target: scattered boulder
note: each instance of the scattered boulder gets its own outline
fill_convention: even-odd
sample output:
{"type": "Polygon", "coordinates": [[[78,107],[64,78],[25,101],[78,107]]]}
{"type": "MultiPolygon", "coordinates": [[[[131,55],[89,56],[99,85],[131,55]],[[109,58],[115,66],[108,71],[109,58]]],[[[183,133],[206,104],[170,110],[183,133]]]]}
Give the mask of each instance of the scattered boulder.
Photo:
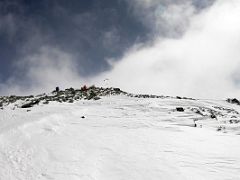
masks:
{"type": "Polygon", "coordinates": [[[215,114],[211,114],[210,117],[213,119],[217,119],[216,115],[215,114]]]}
{"type": "Polygon", "coordinates": [[[96,100],[100,100],[101,98],[97,96],[92,99],[96,100]]]}
{"type": "Polygon", "coordinates": [[[67,102],[72,103],[75,101],[73,99],[68,99],[70,100],[67,102]]]}
{"type": "Polygon", "coordinates": [[[91,89],[89,96],[85,98],[89,100],[90,100],[96,97],[98,95],[92,90],[91,89]]]}
{"type": "Polygon", "coordinates": [[[182,107],[176,107],[176,110],[179,112],[184,112],[184,108],[182,107]]]}
{"type": "Polygon", "coordinates": [[[236,124],[240,122],[240,120],[234,119],[229,120],[229,123],[232,124],[234,124],[232,123],[236,124]]]}
{"type": "Polygon", "coordinates": [[[42,103],[44,104],[49,104],[49,100],[48,102],[47,100],[42,103]]]}
{"type": "Polygon", "coordinates": [[[196,109],[195,112],[196,113],[202,116],[204,116],[201,112],[200,110],[196,109]]]}
{"type": "Polygon", "coordinates": [[[231,98],[227,99],[227,102],[234,104],[240,105],[240,101],[239,100],[235,98],[231,99],[229,99],[231,98]]]}
{"type": "Polygon", "coordinates": [[[34,100],[36,101],[33,101],[29,103],[22,105],[21,108],[31,108],[32,107],[40,102],[39,100],[34,100]]]}
{"type": "Polygon", "coordinates": [[[221,131],[222,129],[222,127],[218,127],[217,130],[217,131],[221,131]]]}
{"type": "Polygon", "coordinates": [[[226,128],[222,126],[218,126],[220,127],[217,127],[217,131],[221,131],[226,129],[226,128]]]}
{"type": "Polygon", "coordinates": [[[120,92],[121,91],[120,88],[114,88],[113,90],[117,92],[120,92]]]}

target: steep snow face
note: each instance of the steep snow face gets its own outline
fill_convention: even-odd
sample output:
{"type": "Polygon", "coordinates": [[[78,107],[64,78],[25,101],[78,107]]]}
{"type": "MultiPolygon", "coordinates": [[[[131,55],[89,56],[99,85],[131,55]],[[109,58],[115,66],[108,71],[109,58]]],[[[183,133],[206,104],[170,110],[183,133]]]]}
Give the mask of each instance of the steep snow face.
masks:
{"type": "Polygon", "coordinates": [[[14,110],[11,104],[0,111],[0,179],[7,180],[34,180],[38,179],[75,180],[116,180],[135,179],[139,180],[180,179],[209,179],[213,180],[226,179],[240,179],[240,130],[238,121],[240,117],[240,106],[231,104],[224,101],[192,100],[167,98],[163,99],[137,98],[122,96],[109,96],[97,101],[89,101],[83,100],[72,103],[62,103],[52,102],[47,105],[40,104],[28,110],[18,108],[14,110]],[[175,107],[182,107],[184,111],[177,111],[175,107]]]}

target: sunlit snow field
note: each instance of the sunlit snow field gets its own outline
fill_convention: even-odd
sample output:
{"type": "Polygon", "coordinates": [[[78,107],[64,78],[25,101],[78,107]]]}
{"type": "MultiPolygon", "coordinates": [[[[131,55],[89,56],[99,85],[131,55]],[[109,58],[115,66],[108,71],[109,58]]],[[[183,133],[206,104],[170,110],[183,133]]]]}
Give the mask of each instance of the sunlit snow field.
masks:
{"type": "Polygon", "coordinates": [[[29,110],[18,108],[14,109],[12,104],[0,111],[0,180],[34,180],[38,179],[49,180],[164,180],[191,180],[195,179],[200,180],[236,180],[240,179],[240,134],[240,123],[236,123],[239,118],[240,106],[221,101],[205,100],[189,100],[168,98],[164,99],[134,98],[123,96],[104,97],[97,101],[80,100],[72,104],[52,102],[47,105],[35,106],[29,110]],[[217,115],[217,119],[209,117],[208,110],[213,110],[217,115]],[[175,107],[183,107],[185,112],[177,112],[175,107]],[[197,113],[193,110],[202,109],[203,115],[197,113]],[[235,119],[233,123],[228,123],[231,118],[235,119]]]}

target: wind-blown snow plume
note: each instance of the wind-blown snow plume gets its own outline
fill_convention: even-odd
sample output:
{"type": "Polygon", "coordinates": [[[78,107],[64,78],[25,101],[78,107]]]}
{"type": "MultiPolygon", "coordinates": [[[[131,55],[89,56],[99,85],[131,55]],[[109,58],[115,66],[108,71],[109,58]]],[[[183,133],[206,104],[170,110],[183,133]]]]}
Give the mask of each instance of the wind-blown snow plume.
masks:
{"type": "MultiPolygon", "coordinates": [[[[127,52],[121,60],[112,64],[112,70],[103,74],[95,80],[96,82],[100,79],[109,78],[113,86],[117,86],[121,87],[125,90],[136,92],[140,92],[160,94],[179,95],[199,97],[209,97],[213,98],[231,96],[235,96],[239,94],[239,75],[238,70],[240,66],[240,18],[240,0],[228,0],[230,1],[219,0],[209,8],[196,15],[180,17],[171,11],[182,12],[178,7],[187,7],[182,5],[171,8],[169,14],[166,11],[164,17],[170,17],[176,20],[175,25],[170,27],[178,27],[180,20],[189,20],[189,25],[183,36],[178,38],[164,38],[160,37],[155,40],[152,45],[137,45],[127,52]]],[[[187,6],[191,9],[186,12],[193,12],[192,6],[187,6]]],[[[186,27],[184,22],[183,28],[186,27]]]]}

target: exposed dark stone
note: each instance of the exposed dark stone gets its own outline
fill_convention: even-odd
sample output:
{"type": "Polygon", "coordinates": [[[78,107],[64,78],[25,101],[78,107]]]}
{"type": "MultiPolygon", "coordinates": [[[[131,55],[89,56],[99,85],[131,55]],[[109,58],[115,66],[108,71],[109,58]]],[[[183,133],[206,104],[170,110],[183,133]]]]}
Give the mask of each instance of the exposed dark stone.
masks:
{"type": "Polygon", "coordinates": [[[217,118],[215,114],[211,114],[211,116],[209,116],[213,119],[216,119],[217,118]]]}
{"type": "Polygon", "coordinates": [[[235,123],[236,124],[240,122],[240,120],[232,119],[228,121],[230,122],[228,123],[232,124],[235,123]]]}
{"type": "Polygon", "coordinates": [[[100,100],[102,98],[95,96],[97,97],[92,98],[95,100],[100,100]]]}
{"type": "Polygon", "coordinates": [[[70,92],[74,93],[75,92],[74,87],[73,89],[72,87],[68,89],[70,92]]]}
{"type": "Polygon", "coordinates": [[[80,117],[83,119],[86,117],[84,116],[80,117]]]}
{"type": "Polygon", "coordinates": [[[72,103],[75,101],[73,99],[68,99],[70,100],[67,102],[72,103]]]}
{"type": "Polygon", "coordinates": [[[49,104],[49,101],[44,101],[43,104],[49,104]]]}
{"type": "Polygon", "coordinates": [[[59,90],[59,87],[56,87],[55,91],[58,92],[59,92],[60,88],[59,90]]]}
{"type": "Polygon", "coordinates": [[[22,105],[21,108],[28,108],[32,107],[40,102],[39,100],[34,100],[36,101],[33,101],[29,103],[22,105]]]}
{"type": "Polygon", "coordinates": [[[120,92],[121,91],[120,88],[114,88],[113,90],[117,92],[120,92]]]}
{"type": "Polygon", "coordinates": [[[179,112],[184,112],[184,108],[180,107],[178,107],[175,109],[179,112]]]}
{"type": "Polygon", "coordinates": [[[217,128],[217,131],[221,131],[222,129],[221,125],[220,127],[217,128]]]}
{"type": "Polygon", "coordinates": [[[87,99],[90,100],[96,97],[98,95],[92,90],[91,89],[89,96],[88,95],[87,99]]]}
{"type": "Polygon", "coordinates": [[[240,103],[238,99],[234,98],[232,99],[227,99],[227,102],[234,104],[240,105],[240,103]]]}
{"type": "Polygon", "coordinates": [[[203,116],[203,115],[200,110],[197,109],[195,112],[200,115],[203,116]]]}

